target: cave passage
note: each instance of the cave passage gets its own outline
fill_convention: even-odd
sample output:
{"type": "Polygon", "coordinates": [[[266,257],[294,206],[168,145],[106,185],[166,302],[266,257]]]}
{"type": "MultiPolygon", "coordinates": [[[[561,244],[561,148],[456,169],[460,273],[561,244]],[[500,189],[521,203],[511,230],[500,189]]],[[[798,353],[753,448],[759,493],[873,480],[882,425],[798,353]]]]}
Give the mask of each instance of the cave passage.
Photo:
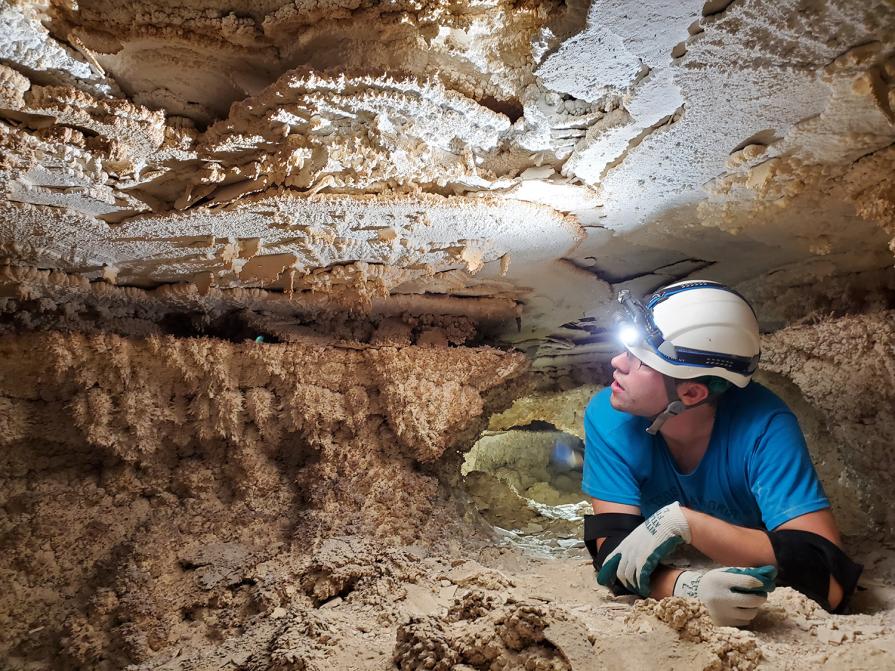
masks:
{"type": "Polygon", "coordinates": [[[590,506],[581,490],[584,442],[576,436],[558,429],[548,422],[537,420],[529,424],[504,431],[485,431],[467,454],[461,469],[465,486],[479,512],[506,542],[520,545],[538,553],[555,553],[583,546],[579,539],[583,513],[590,511],[590,506]]]}

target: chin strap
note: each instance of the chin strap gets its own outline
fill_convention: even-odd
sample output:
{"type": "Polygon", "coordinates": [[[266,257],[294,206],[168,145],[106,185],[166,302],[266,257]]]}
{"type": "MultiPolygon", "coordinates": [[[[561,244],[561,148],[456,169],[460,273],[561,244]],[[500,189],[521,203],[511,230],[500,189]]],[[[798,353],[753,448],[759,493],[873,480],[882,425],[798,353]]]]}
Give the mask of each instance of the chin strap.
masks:
{"type": "Polygon", "coordinates": [[[721,394],[710,392],[703,400],[690,406],[685,405],[676,392],[678,382],[666,375],[663,375],[667,396],[669,401],[664,411],[654,417],[651,424],[646,430],[650,435],[656,435],[667,420],[673,417],[681,414],[687,410],[695,408],[708,402],[721,394]]]}

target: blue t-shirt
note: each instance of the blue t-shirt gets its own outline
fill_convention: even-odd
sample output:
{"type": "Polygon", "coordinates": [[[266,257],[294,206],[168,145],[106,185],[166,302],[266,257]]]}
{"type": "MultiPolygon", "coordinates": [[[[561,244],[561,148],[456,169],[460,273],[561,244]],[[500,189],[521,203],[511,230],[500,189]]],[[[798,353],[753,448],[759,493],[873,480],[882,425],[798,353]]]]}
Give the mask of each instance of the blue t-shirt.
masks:
{"type": "Polygon", "coordinates": [[[679,471],[661,435],[652,436],[645,431],[650,422],[646,419],[615,410],[608,401],[612,390],[606,388],[593,397],[585,412],[585,456],[582,488],[585,494],[606,501],[638,506],[645,517],[671,502],[679,501],[681,505],[741,526],[771,530],[797,516],[827,508],[829,504],[809,456],[803,435],[795,417],[782,400],[766,388],[752,381],[745,389],[733,388],[720,397],[709,445],[701,461],[691,473],[683,474],[679,471]]]}

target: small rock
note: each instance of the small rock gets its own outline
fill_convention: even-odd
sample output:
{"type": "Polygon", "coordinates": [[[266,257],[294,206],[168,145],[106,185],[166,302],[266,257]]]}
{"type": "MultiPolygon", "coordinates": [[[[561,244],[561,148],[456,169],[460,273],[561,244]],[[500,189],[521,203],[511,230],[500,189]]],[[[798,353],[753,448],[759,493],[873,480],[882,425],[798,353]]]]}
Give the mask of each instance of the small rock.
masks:
{"type": "Polygon", "coordinates": [[[320,609],[330,609],[338,607],[344,600],[340,597],[336,597],[324,603],[319,606],[320,609]]]}
{"type": "Polygon", "coordinates": [[[542,180],[551,177],[556,171],[550,166],[534,166],[526,169],[520,175],[521,180],[542,180]]]}
{"type": "Polygon", "coordinates": [[[446,579],[441,579],[438,584],[442,587],[448,587],[452,585],[453,584],[450,580],[446,579]]]}
{"type": "Polygon", "coordinates": [[[800,629],[807,632],[812,630],[812,625],[803,617],[798,615],[793,617],[793,621],[796,626],[800,629]]]}
{"type": "Polygon", "coordinates": [[[237,667],[242,667],[245,663],[247,659],[251,656],[251,651],[247,650],[241,650],[236,652],[230,653],[229,658],[229,663],[233,664],[237,667]]]}
{"type": "Polygon", "coordinates": [[[818,628],[816,635],[819,640],[828,644],[835,645],[840,645],[845,640],[847,636],[845,632],[837,630],[834,630],[826,626],[818,628]]]}
{"type": "Polygon", "coordinates": [[[273,619],[279,619],[287,615],[287,610],[282,607],[275,607],[269,616],[273,619]]]}

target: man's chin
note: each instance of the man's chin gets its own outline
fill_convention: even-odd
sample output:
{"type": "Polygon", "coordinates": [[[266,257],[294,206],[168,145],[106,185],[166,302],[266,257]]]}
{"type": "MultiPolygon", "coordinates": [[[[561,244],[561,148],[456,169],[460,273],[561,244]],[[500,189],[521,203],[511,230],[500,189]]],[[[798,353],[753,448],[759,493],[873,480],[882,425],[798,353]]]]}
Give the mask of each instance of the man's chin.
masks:
{"type": "Polygon", "coordinates": [[[651,416],[648,414],[641,411],[632,403],[628,400],[625,400],[623,396],[624,392],[617,392],[613,390],[610,396],[609,401],[612,408],[620,412],[624,412],[631,415],[646,417],[651,416]]]}
{"type": "Polygon", "coordinates": [[[610,395],[609,401],[611,406],[616,410],[621,411],[627,411],[624,403],[615,390],[613,390],[610,395]]]}

